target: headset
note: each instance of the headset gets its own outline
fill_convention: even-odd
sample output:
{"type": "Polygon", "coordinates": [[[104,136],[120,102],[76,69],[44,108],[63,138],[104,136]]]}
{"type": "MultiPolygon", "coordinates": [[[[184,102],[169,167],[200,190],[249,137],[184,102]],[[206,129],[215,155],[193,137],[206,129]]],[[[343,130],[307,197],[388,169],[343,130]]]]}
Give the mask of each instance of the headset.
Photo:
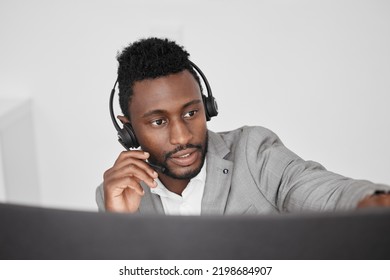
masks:
{"type": "MultiPolygon", "coordinates": [[[[116,120],[114,113],[113,105],[113,101],[115,93],[115,89],[118,82],[118,78],[115,82],[110,94],[109,107],[110,115],[115,128],[116,128],[119,143],[127,150],[138,148],[140,146],[137,139],[133,129],[130,123],[125,123],[122,129],[116,120]]],[[[218,115],[218,106],[216,101],[212,94],[210,86],[204,74],[197,65],[196,65],[191,61],[189,61],[191,65],[198,73],[201,77],[206,87],[207,91],[207,97],[202,93],[202,98],[205,109],[206,120],[209,121],[213,117],[218,115]]]]}

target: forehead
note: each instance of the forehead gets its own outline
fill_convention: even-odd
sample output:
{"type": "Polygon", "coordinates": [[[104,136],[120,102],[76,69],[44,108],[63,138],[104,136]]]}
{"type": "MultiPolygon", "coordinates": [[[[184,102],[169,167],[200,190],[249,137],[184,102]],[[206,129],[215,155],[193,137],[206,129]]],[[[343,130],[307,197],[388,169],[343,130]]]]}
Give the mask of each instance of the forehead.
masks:
{"type": "Polygon", "coordinates": [[[138,117],[151,110],[163,110],[168,112],[177,110],[184,104],[197,99],[201,99],[201,95],[200,88],[197,82],[190,72],[186,70],[185,71],[154,79],[149,79],[136,82],[133,87],[133,95],[129,106],[131,118],[138,117]]]}

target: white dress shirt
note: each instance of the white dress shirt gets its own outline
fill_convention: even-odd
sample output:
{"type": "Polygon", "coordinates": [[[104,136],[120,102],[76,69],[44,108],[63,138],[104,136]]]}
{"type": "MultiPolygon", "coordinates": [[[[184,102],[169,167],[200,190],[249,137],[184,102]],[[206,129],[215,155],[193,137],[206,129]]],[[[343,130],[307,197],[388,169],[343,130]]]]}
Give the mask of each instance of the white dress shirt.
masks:
{"type": "Polygon", "coordinates": [[[156,188],[152,188],[151,192],[160,196],[164,210],[166,215],[201,215],[201,204],[205,185],[206,173],[206,160],[200,172],[196,177],[192,178],[187,186],[183,191],[181,196],[168,190],[157,177],[156,181],[158,184],[156,188]]]}

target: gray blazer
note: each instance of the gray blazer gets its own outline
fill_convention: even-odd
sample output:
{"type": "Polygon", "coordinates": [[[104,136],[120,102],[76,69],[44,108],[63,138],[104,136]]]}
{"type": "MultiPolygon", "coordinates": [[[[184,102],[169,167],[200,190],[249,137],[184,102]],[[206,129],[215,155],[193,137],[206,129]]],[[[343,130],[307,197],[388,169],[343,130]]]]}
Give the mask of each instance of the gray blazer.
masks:
{"type": "MultiPolygon", "coordinates": [[[[202,202],[202,215],[222,215],[261,214],[284,212],[311,211],[329,211],[353,209],[362,198],[373,193],[377,190],[390,190],[390,186],[374,184],[367,181],[350,179],[328,171],[318,163],[311,161],[305,161],[286,148],[274,133],[264,127],[243,127],[233,131],[218,133],[208,131],[209,139],[207,156],[207,177],[202,202]]],[[[145,192],[139,210],[139,214],[164,214],[164,210],[159,196],[151,193],[149,187],[143,185],[145,192]]],[[[104,196],[102,184],[96,190],[96,199],[99,210],[104,212],[104,196]]]]}

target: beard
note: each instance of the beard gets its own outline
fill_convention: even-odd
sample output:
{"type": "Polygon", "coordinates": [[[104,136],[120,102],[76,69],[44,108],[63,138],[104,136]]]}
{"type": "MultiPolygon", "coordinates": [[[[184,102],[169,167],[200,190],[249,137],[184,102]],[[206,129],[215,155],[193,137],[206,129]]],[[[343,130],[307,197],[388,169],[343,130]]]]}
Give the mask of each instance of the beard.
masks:
{"type": "Polygon", "coordinates": [[[174,179],[183,180],[189,180],[197,176],[200,172],[204,164],[205,158],[207,153],[208,139],[208,135],[207,130],[204,138],[204,142],[201,144],[190,144],[179,146],[175,149],[171,151],[164,154],[164,162],[159,162],[152,159],[151,158],[151,162],[164,168],[165,169],[163,173],[168,176],[174,179]],[[171,156],[176,153],[187,148],[194,148],[199,151],[201,155],[201,159],[200,164],[192,169],[187,171],[183,173],[178,173],[169,168],[167,162],[170,157],[171,156]]]}

